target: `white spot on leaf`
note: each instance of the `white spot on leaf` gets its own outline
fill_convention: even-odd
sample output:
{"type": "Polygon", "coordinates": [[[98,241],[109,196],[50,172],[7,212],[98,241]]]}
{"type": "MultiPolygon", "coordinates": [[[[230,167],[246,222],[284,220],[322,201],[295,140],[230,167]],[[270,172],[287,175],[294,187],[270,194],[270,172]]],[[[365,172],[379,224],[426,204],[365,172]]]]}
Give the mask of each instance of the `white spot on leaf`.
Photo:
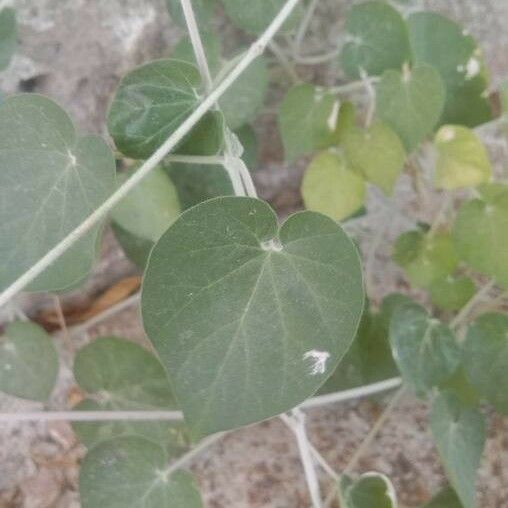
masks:
{"type": "Polygon", "coordinates": [[[330,114],[327,120],[327,125],[329,130],[332,132],[335,130],[337,122],[339,111],[340,104],[338,100],[334,101],[332,109],[330,114]]]}
{"type": "Polygon", "coordinates": [[[466,79],[469,80],[473,78],[479,74],[481,69],[480,61],[476,58],[475,57],[471,57],[468,61],[466,65],[466,79]]]}
{"type": "Polygon", "coordinates": [[[311,350],[304,353],[303,358],[305,360],[312,359],[312,363],[310,373],[312,375],[316,375],[325,373],[326,369],[326,363],[329,357],[330,357],[330,353],[326,351],[311,350]]]}

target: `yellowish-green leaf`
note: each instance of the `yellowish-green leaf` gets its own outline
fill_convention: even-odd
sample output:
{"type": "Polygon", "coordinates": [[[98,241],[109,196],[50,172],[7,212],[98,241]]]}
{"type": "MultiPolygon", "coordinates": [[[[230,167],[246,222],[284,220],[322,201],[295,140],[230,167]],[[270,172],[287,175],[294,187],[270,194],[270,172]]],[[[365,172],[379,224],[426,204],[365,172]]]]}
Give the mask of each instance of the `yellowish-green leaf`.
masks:
{"type": "Polygon", "coordinates": [[[365,183],[362,177],[349,169],[343,157],[335,153],[329,152],[323,152],[314,158],[307,169],[303,179],[301,190],[306,209],[322,213],[337,221],[347,218],[360,209],[364,203],[365,197],[365,183]]]}
{"type": "Polygon", "coordinates": [[[433,283],[429,289],[432,302],[435,306],[448,311],[458,310],[463,307],[474,294],[476,290],[474,282],[467,276],[454,277],[450,275],[433,283]]]}
{"type": "Polygon", "coordinates": [[[484,145],[472,130],[462,126],[452,125],[445,125],[439,129],[435,137],[435,144],[438,153],[436,165],[435,183],[437,187],[449,190],[464,187],[475,187],[490,180],[492,173],[491,163],[484,145]]]}
{"type": "Polygon", "coordinates": [[[343,144],[347,158],[353,169],[357,170],[368,181],[378,186],[388,195],[393,192],[393,188],[403,168],[406,156],[404,148],[399,138],[391,128],[381,122],[377,122],[371,126],[364,129],[355,127],[344,132],[343,137],[343,144]]]}

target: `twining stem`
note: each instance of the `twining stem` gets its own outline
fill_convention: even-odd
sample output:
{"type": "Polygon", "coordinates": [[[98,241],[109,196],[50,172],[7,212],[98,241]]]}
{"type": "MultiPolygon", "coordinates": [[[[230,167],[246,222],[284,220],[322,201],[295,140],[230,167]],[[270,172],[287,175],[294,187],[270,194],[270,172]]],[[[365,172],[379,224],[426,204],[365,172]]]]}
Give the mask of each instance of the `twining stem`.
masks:
{"type": "Polygon", "coordinates": [[[205,87],[206,93],[209,95],[213,88],[213,82],[201,38],[192,6],[191,0],[180,0],[188,31],[198,67],[205,87]]]}
{"type": "Polygon", "coordinates": [[[224,156],[200,156],[178,155],[168,155],[164,160],[168,162],[191,164],[210,165],[222,165],[224,162],[224,156]]]}
{"type": "MultiPolygon", "coordinates": [[[[346,475],[350,474],[356,467],[360,459],[370,446],[377,435],[386,422],[393,411],[405,393],[405,388],[401,387],[393,396],[389,403],[383,411],[369,432],[355,452],[344,469],[342,474],[346,475]]],[[[325,501],[325,508],[329,507],[337,494],[338,485],[334,484],[331,491],[325,501]]]]}
{"type": "Polygon", "coordinates": [[[292,411],[292,417],[290,418],[286,415],[280,415],[281,419],[292,429],[297,441],[300,457],[304,470],[306,480],[312,503],[313,508],[322,508],[322,502],[319,483],[314,466],[310,444],[306,433],[305,424],[305,415],[300,410],[296,409],[292,411]]]}
{"type": "Polygon", "coordinates": [[[262,35],[254,42],[228,75],[201,101],[197,107],[137,171],[118,188],[106,201],[93,212],[78,226],[29,269],[18,278],[0,294],[0,308],[13,296],[23,289],[54,262],[85,234],[106,217],[109,212],[118,204],[121,199],[153,170],[164,158],[191,130],[257,57],[262,54],[268,43],[284,23],[300,0],[288,0],[280,11],[262,35]]]}
{"type": "Polygon", "coordinates": [[[314,16],[319,0],[311,0],[302,19],[293,43],[292,50],[293,57],[296,61],[298,59],[301,53],[301,47],[304,39],[309,27],[311,21],[314,16]]]}
{"type": "Polygon", "coordinates": [[[459,328],[467,318],[474,307],[484,299],[492,289],[496,286],[496,280],[491,280],[485,285],[469,300],[455,317],[450,323],[450,328],[455,329],[459,328]]]}
{"type": "Polygon", "coordinates": [[[70,352],[74,351],[74,345],[71,339],[68,327],[65,318],[63,310],[60,299],[58,295],[54,294],[53,297],[54,305],[59,325],[66,345],[70,352]]]}

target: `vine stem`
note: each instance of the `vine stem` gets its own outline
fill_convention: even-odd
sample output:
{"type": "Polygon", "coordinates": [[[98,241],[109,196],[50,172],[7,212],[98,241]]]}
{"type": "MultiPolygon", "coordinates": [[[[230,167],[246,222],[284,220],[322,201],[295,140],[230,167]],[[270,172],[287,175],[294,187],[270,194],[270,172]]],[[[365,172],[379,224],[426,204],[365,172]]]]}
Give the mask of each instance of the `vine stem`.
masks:
{"type": "Polygon", "coordinates": [[[317,8],[319,0],[311,0],[303,17],[300,24],[296,35],[294,41],[292,49],[293,58],[296,60],[300,57],[302,44],[309,27],[312,19],[317,8]]]}
{"type": "Polygon", "coordinates": [[[288,0],[265,31],[250,47],[241,59],[230,72],[199,104],[196,108],[137,171],[123,184],[100,206],[53,248],[0,294],[0,308],[16,294],[23,289],[63,254],[78,240],[103,219],[119,202],[124,196],[149,174],[215,104],[218,100],[257,57],[263,53],[267,45],[289,16],[300,0],[288,0]]]}
{"type": "Polygon", "coordinates": [[[292,429],[297,441],[300,457],[303,467],[308,489],[311,499],[313,508],[323,508],[321,497],[320,488],[314,465],[310,443],[307,436],[305,426],[305,414],[297,409],[293,409],[291,418],[286,415],[280,415],[280,418],[292,429]]]}
{"type": "Polygon", "coordinates": [[[165,158],[165,161],[171,163],[171,162],[178,163],[192,164],[211,165],[218,165],[224,163],[224,156],[200,156],[178,155],[170,155],[165,158]]]}
{"type": "Polygon", "coordinates": [[[491,280],[480,289],[464,306],[451,322],[449,326],[453,329],[457,329],[465,320],[473,308],[478,303],[494,288],[496,284],[495,280],[491,280]]]}
{"type": "MultiPolygon", "coordinates": [[[[343,471],[344,475],[350,474],[354,470],[363,454],[364,454],[388,419],[391,414],[405,393],[405,388],[401,387],[394,395],[365,438],[355,452],[343,471]]],[[[331,492],[330,492],[325,501],[325,508],[328,508],[331,504],[337,492],[337,485],[334,485],[331,492]]]]}
{"type": "MultiPolygon", "coordinates": [[[[179,411],[141,411],[48,411],[0,413],[0,422],[49,421],[65,420],[70,421],[100,421],[133,420],[137,421],[168,420],[183,420],[183,413],[179,411]]],[[[334,403],[350,401],[386,391],[401,385],[401,378],[395,378],[356,388],[310,398],[300,405],[298,409],[306,409],[334,403]]]]}

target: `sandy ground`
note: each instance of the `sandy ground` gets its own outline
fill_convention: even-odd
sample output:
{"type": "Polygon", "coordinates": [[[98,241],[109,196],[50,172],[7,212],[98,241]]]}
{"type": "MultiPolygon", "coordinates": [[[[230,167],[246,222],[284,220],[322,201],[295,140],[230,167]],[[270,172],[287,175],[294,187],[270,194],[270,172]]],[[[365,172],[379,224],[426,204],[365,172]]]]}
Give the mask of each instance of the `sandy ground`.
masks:
{"type": "MultiPolygon", "coordinates": [[[[162,0],[109,0],[105,2],[85,0],[14,0],[21,22],[21,47],[9,71],[0,78],[0,87],[7,92],[34,91],[52,96],[67,108],[82,130],[104,133],[104,114],[113,89],[124,72],[139,62],[166,54],[182,33],[165,14],[162,0]]],[[[276,508],[309,506],[305,483],[294,440],[289,431],[277,419],[233,432],[209,449],[193,465],[201,486],[207,507],[276,508]]],[[[84,452],[67,423],[17,424],[0,426],[0,507],[66,508],[79,506],[77,491],[78,463],[84,452]]],[[[399,405],[359,465],[361,471],[378,470],[392,477],[402,503],[408,506],[416,506],[427,499],[444,481],[426,424],[427,407],[407,396],[399,405]]],[[[308,411],[309,436],[316,447],[337,471],[341,470],[378,416],[383,405],[380,400],[336,405],[308,411]]],[[[456,0],[445,3],[447,12],[464,23],[481,41],[495,84],[508,75],[508,2],[504,0],[456,0]]],[[[280,144],[276,140],[273,114],[268,109],[255,126],[260,138],[260,168],[255,177],[261,194],[283,215],[302,206],[298,190],[303,166],[287,167],[281,163],[280,144]]],[[[480,473],[480,507],[485,508],[503,508],[508,506],[508,420],[493,415],[489,421],[489,438],[480,473]]],[[[101,259],[83,293],[69,297],[76,303],[88,298],[135,270],[118,248],[111,235],[107,233],[101,259]]],[[[374,285],[376,296],[407,288],[400,272],[387,262],[389,241],[409,224],[401,217],[391,221],[374,263],[374,285]]],[[[347,2],[329,1],[321,5],[307,42],[309,52],[318,51],[327,41],[331,44],[342,23],[347,2]]],[[[77,346],[96,336],[116,334],[138,341],[145,341],[135,307],[112,318],[76,341],[77,346]]],[[[382,198],[374,191],[369,197],[369,217],[352,225],[352,233],[360,240],[363,252],[368,252],[373,236],[390,212],[382,198]]],[[[58,386],[48,406],[52,409],[65,407],[72,399],[74,383],[69,369],[72,356],[63,342],[58,341],[63,359],[58,386]]],[[[397,192],[397,203],[406,215],[422,219],[430,219],[418,214],[416,201],[405,179],[401,179],[397,192]]],[[[24,411],[42,407],[0,395],[0,411],[24,411]]],[[[52,304],[47,297],[22,297],[19,303],[31,312],[52,304]]],[[[299,72],[327,84],[331,76],[322,71],[300,68],[299,72]]],[[[240,39],[236,31],[225,25],[221,29],[233,48],[240,39]]],[[[501,152],[493,150],[499,171],[506,171],[501,152]]],[[[423,2],[443,11],[443,1],[423,2]]],[[[321,476],[323,491],[331,485],[325,474],[321,476]]],[[[272,100],[279,92],[273,89],[272,100]]]]}

